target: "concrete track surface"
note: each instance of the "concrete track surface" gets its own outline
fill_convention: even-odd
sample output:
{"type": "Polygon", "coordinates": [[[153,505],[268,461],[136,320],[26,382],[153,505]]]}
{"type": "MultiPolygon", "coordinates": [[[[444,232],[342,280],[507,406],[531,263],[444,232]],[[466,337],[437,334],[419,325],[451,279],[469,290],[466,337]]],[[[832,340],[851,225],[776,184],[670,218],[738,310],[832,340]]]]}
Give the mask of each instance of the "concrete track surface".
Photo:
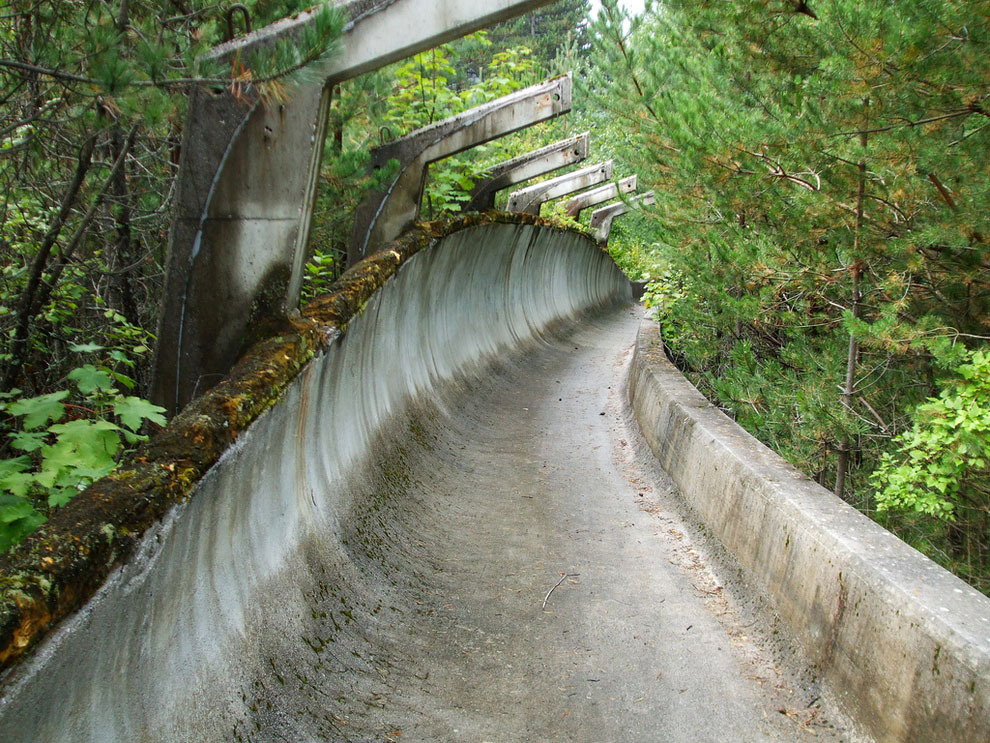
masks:
{"type": "Polygon", "coordinates": [[[469,741],[473,743],[679,741],[854,740],[772,620],[736,596],[731,563],[723,567],[629,422],[623,381],[642,310],[628,304],[629,285],[606,256],[582,236],[519,225],[498,225],[458,232],[411,259],[351,322],[329,353],[314,359],[277,405],[262,416],[197,486],[197,493],[144,537],[139,553],[116,571],[99,592],[6,680],[0,705],[0,741],[25,741],[469,741]]]}
{"type": "MultiPolygon", "coordinates": [[[[677,741],[850,740],[812,687],[797,680],[800,668],[781,669],[765,641],[774,631],[737,602],[708,564],[705,546],[682,515],[663,475],[653,469],[627,416],[622,380],[641,309],[626,307],[557,336],[556,340],[465,382],[413,417],[399,460],[377,475],[381,497],[363,514],[364,530],[348,538],[363,578],[349,584],[363,586],[365,596],[329,597],[327,604],[362,608],[352,625],[337,612],[325,632],[336,636],[331,659],[314,652],[311,667],[278,669],[292,686],[307,678],[314,690],[296,698],[297,709],[278,709],[284,740],[296,740],[292,720],[326,711],[326,697],[347,700],[332,707],[333,736],[345,740],[444,741],[677,741]],[[369,604],[372,597],[389,596],[383,604],[369,604]]],[[[280,740],[268,731],[257,739],[280,740]]]]}

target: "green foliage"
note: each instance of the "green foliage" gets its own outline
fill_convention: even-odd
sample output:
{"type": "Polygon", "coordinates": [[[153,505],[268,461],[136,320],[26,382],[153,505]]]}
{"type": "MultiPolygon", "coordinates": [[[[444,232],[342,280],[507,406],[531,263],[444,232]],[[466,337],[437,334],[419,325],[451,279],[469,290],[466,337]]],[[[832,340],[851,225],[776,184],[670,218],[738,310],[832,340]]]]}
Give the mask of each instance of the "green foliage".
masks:
{"type": "MultiPolygon", "coordinates": [[[[181,117],[188,87],[200,84],[221,85],[244,97],[253,91],[274,102],[289,96],[292,83],[304,82],[309,68],[333,52],[343,25],[343,14],[327,5],[316,12],[315,22],[292,43],[279,44],[262,54],[217,65],[201,54],[218,41],[216,6],[196,0],[180,4],[163,14],[159,4],[141,2],[31,3],[15,0],[6,6],[0,26],[0,86],[5,91],[0,114],[0,384],[7,391],[0,395],[0,550],[4,550],[34,529],[88,483],[112,470],[121,453],[141,440],[144,423],[165,424],[160,410],[143,399],[157,310],[181,117]]],[[[299,8],[296,0],[252,1],[256,23],[299,8]]]]}
{"type": "Polygon", "coordinates": [[[609,240],[609,246],[611,255],[617,264],[632,281],[652,281],[657,278],[663,273],[661,251],[658,245],[637,236],[609,240]]]}
{"type": "Polygon", "coordinates": [[[894,438],[895,451],[885,453],[871,479],[877,488],[876,498],[878,511],[897,511],[921,514],[939,522],[950,538],[952,556],[962,563],[970,580],[989,584],[987,547],[990,542],[990,354],[984,351],[966,353],[967,361],[956,368],[954,377],[941,383],[940,394],[915,408],[912,414],[912,426],[894,438]]]}
{"type": "MultiPolygon", "coordinates": [[[[621,226],[611,241],[620,258],[655,278],[652,294],[669,351],[703,391],[748,429],[822,484],[833,485],[844,456],[846,498],[871,513],[877,500],[870,474],[900,444],[892,438],[912,425],[911,412],[931,393],[939,361],[960,364],[959,353],[990,337],[990,215],[990,129],[986,83],[990,76],[984,45],[990,34],[990,20],[980,2],[811,2],[811,14],[761,1],[648,3],[644,16],[628,20],[613,0],[604,0],[602,18],[593,25],[593,64],[579,81],[590,104],[585,114],[599,139],[658,196],[647,235],[621,226]]],[[[928,531],[924,538],[933,555],[969,538],[928,531]]],[[[888,511],[881,517],[905,535],[919,526],[888,511]]],[[[946,470],[933,495],[916,501],[945,505],[939,487],[962,473],[946,470]]],[[[980,535],[972,518],[959,532],[980,535]]]]}
{"type": "MultiPolygon", "coordinates": [[[[495,53],[487,67],[487,73],[477,82],[458,90],[450,84],[458,74],[455,63],[459,56],[458,45],[449,44],[415,56],[394,69],[393,93],[386,98],[386,128],[397,137],[513,92],[535,82],[534,63],[531,50],[525,47],[513,48],[495,53]]],[[[467,199],[475,180],[483,170],[501,158],[503,151],[497,143],[486,147],[473,148],[469,154],[448,158],[430,168],[429,179],[424,196],[427,219],[456,213],[467,199]]],[[[483,46],[490,45],[485,31],[468,38],[483,46]]]]}
{"type": "Polygon", "coordinates": [[[294,39],[280,39],[271,47],[253,53],[247,61],[245,68],[238,70],[239,64],[235,64],[234,85],[245,84],[256,87],[262,98],[268,102],[279,103],[292,96],[285,86],[317,82],[323,79],[312,71],[336,53],[346,20],[344,13],[328,2],[316,8],[310,24],[305,25],[294,39]]]}
{"type": "MultiPolygon", "coordinates": [[[[26,398],[17,389],[3,395],[0,412],[6,413],[7,449],[10,456],[0,460],[0,552],[5,551],[44,522],[53,509],[63,506],[88,484],[112,471],[122,452],[146,438],[140,433],[146,423],[165,425],[164,410],[141,398],[122,393],[117,386],[116,367],[122,364],[121,355],[112,351],[100,361],[81,365],[67,375],[72,388],[26,398]]],[[[76,346],[76,352],[94,354],[106,350],[94,344],[76,346]]]]}
{"type": "Polygon", "coordinates": [[[541,67],[539,75],[544,76],[551,73],[556,59],[565,49],[576,48],[585,51],[588,47],[588,22],[591,6],[589,0],[559,0],[511,20],[496,25],[490,29],[489,34],[496,50],[524,46],[532,50],[541,67]]]}
{"type": "MultiPolygon", "coordinates": [[[[135,362],[115,375],[118,382],[140,393],[148,378],[148,351],[156,321],[174,178],[179,153],[181,121],[187,93],[194,86],[225,87],[244,99],[256,93],[270,102],[289,97],[293,83],[304,82],[311,67],[333,53],[344,24],[343,13],[328,4],[316,9],[313,22],[290,43],[281,43],[249,58],[219,62],[204,53],[220,40],[221,8],[201,0],[182,3],[163,14],[160,4],[143,2],[37,3],[14,0],[6,6],[0,28],[0,85],[5,93],[0,113],[0,386],[22,388],[27,398],[53,390],[71,368],[70,344],[81,337],[118,350],[135,362]]],[[[296,0],[248,2],[257,23],[272,19],[271,14],[299,9],[296,0]]]]}
{"type": "Polygon", "coordinates": [[[305,301],[328,291],[330,286],[340,274],[338,257],[332,252],[316,248],[305,268],[302,290],[302,299],[305,301]]]}
{"type": "MultiPolygon", "coordinates": [[[[314,220],[314,257],[306,269],[304,292],[305,299],[327,287],[344,267],[354,210],[370,190],[387,188],[398,171],[383,168],[371,176],[367,168],[370,148],[537,82],[540,62],[526,47],[494,48],[486,32],[480,32],[415,56],[384,69],[347,82],[335,89],[328,129],[328,138],[317,196],[318,220],[314,220]]],[[[423,216],[430,220],[458,212],[479,174],[494,163],[546,143],[559,136],[554,128],[539,126],[430,165],[423,206],[423,216]]]]}

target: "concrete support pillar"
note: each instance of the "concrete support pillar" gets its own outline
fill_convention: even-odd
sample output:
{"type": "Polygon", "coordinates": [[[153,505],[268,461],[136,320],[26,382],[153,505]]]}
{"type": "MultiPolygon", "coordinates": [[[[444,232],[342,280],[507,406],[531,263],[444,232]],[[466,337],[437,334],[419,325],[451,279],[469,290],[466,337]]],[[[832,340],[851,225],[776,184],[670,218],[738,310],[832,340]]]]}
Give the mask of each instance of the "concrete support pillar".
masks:
{"type": "Polygon", "coordinates": [[[612,178],[614,164],[611,159],[602,163],[595,164],[514,192],[509,196],[507,211],[528,213],[538,215],[542,204],[553,199],[570,194],[601,183],[612,178]]]}
{"type": "Polygon", "coordinates": [[[399,173],[385,191],[373,191],[357,209],[348,262],[352,264],[373,253],[407,229],[418,217],[429,164],[518,130],[565,113],[571,109],[572,78],[567,74],[513,93],[418,130],[373,150],[371,166],[377,171],[393,159],[399,162],[399,173]]]}
{"type": "Polygon", "coordinates": [[[601,243],[607,242],[613,220],[617,217],[627,213],[635,207],[643,205],[651,205],[655,203],[655,195],[652,190],[632,199],[629,203],[621,202],[601,208],[593,212],[589,226],[595,233],[595,238],[601,243]]]}
{"type": "Polygon", "coordinates": [[[618,197],[620,193],[625,194],[636,192],[638,181],[638,177],[634,175],[620,180],[616,183],[611,183],[604,186],[586,191],[569,200],[566,205],[567,215],[576,219],[580,216],[580,212],[585,209],[609,201],[618,197]]]}
{"type": "Polygon", "coordinates": [[[482,211],[494,208],[496,192],[517,184],[584,160],[588,154],[590,135],[588,131],[579,135],[562,140],[547,146],[502,162],[487,171],[471,191],[471,198],[463,207],[463,212],[482,211]]]}
{"type": "MultiPolygon", "coordinates": [[[[321,158],[331,85],[546,4],[550,0],[357,0],[335,3],[350,16],[340,52],[312,74],[318,82],[291,88],[289,101],[267,108],[249,91],[236,97],[225,89],[196,89],[190,98],[176,190],[176,209],[170,234],[166,279],[161,305],[151,398],[172,413],[222,378],[239,354],[252,317],[289,312],[297,306],[317,177],[321,158]]],[[[210,55],[228,63],[298,34],[314,17],[307,11],[216,48],[210,55]]]]}

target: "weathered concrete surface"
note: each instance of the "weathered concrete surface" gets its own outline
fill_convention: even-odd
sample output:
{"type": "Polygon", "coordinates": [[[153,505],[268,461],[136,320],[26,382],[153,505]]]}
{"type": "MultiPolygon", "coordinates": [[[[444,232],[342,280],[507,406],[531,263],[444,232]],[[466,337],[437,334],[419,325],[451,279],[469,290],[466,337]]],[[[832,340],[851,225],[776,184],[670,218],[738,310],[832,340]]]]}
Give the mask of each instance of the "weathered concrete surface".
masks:
{"type": "Polygon", "coordinates": [[[323,352],[371,298],[409,258],[445,236],[461,230],[491,224],[544,225],[548,223],[523,215],[491,212],[422,225],[391,245],[390,249],[346,272],[335,284],[332,293],[310,301],[300,317],[292,318],[238,361],[226,379],[185,407],[168,425],[106,477],[86,489],[13,550],[0,556],[0,672],[14,665],[60,622],[90,599],[117,564],[130,559],[146,531],[165,516],[169,509],[187,499],[198,481],[260,416],[271,407],[313,355],[323,352]]]}
{"type": "Polygon", "coordinates": [[[373,150],[370,165],[373,171],[381,170],[392,160],[398,161],[399,171],[386,190],[372,191],[356,209],[348,260],[349,265],[375,252],[406,230],[418,218],[429,164],[492,140],[571,111],[572,77],[568,74],[523,89],[418,130],[373,150]]]}
{"type": "Polygon", "coordinates": [[[497,192],[511,186],[584,160],[588,155],[590,132],[585,132],[577,136],[564,139],[547,146],[502,162],[487,171],[471,191],[471,199],[462,207],[463,212],[482,211],[494,208],[497,192]]]}
{"type": "Polygon", "coordinates": [[[538,215],[543,203],[601,183],[612,178],[614,165],[612,159],[604,162],[585,167],[511,193],[508,200],[507,211],[538,215]]]}
{"type": "MultiPolygon", "coordinates": [[[[151,398],[174,413],[190,399],[216,383],[228,371],[242,348],[244,333],[253,316],[282,313],[297,306],[318,169],[322,154],[330,90],[334,84],[540,6],[549,0],[432,0],[360,0],[338,4],[350,19],[338,54],[314,75],[320,83],[293,87],[290,99],[279,106],[262,106],[253,92],[196,88],[191,96],[185,125],[165,285],[161,309],[151,398]]],[[[266,47],[281,38],[292,38],[313,19],[308,11],[218,47],[211,55],[227,62],[266,47]]]]}
{"type": "Polygon", "coordinates": [[[348,277],[340,293],[307,309],[312,323],[266,347],[244,382],[219,388],[139,456],[129,473],[78,496],[53,524],[3,558],[3,648],[13,648],[53,604],[38,603],[37,592],[54,583],[64,588],[52,600],[68,601],[88,584],[78,573],[119,567],[97,594],[22,664],[5,673],[0,715],[0,739],[86,741],[219,740],[243,735],[257,740],[261,731],[304,730],[294,741],[330,735],[337,724],[320,693],[338,683],[371,693],[390,672],[375,659],[389,648],[361,646],[334,652],[334,635],[354,632],[353,641],[375,636],[379,621],[406,622],[418,609],[414,600],[400,591],[414,587],[432,563],[414,529],[394,533],[392,520],[416,513],[416,504],[389,501],[403,483],[402,438],[388,441],[416,403],[428,406],[444,386],[462,384],[511,351],[540,343],[551,327],[592,309],[629,300],[629,285],[610,259],[584,236],[518,222],[463,228],[421,252],[400,244],[348,277]],[[168,480],[196,481],[217,441],[231,447],[191,492],[168,480]],[[111,500],[129,482],[142,488],[141,467],[149,467],[157,480],[125,502],[111,500]],[[268,708],[268,692],[286,685],[300,692],[286,707],[268,708]],[[395,271],[402,267],[380,292],[361,301],[358,290],[395,271]],[[271,387],[285,398],[247,430],[242,420],[270,406],[271,387]],[[309,705],[311,695],[324,710],[296,722],[292,704],[309,705]],[[102,549],[97,566],[61,553],[102,549]],[[347,329],[342,339],[316,321],[325,315],[347,329]],[[170,506],[152,523],[132,512],[158,508],[170,506]],[[328,339],[325,353],[299,340],[314,336],[328,339]],[[300,359],[319,353],[291,385],[300,359]],[[156,447],[172,455],[168,463],[154,459],[156,447]],[[422,566],[395,564],[392,558],[422,560],[422,566]],[[356,667],[341,675],[341,658],[356,667]],[[69,576],[44,572],[65,568],[69,576]],[[87,532],[73,534],[77,521],[87,532]]]}
{"type": "Polygon", "coordinates": [[[593,212],[588,227],[593,231],[595,239],[600,243],[607,243],[614,219],[627,213],[638,206],[655,204],[655,195],[652,190],[630,199],[629,203],[621,202],[600,208],[593,212]]]}
{"type": "Polygon", "coordinates": [[[647,322],[640,331],[632,367],[629,394],[642,430],[661,464],[711,533],[729,549],[751,582],[773,602],[782,619],[803,644],[825,680],[841,694],[842,705],[880,741],[904,743],[968,743],[990,740],[990,600],[923,556],[785,463],[708,403],[665,358],[656,324],[647,322]]]}
{"type": "Polygon", "coordinates": [[[578,218],[583,210],[611,200],[617,198],[620,193],[625,194],[635,192],[638,186],[638,177],[634,175],[619,180],[615,183],[611,183],[604,186],[587,191],[576,196],[567,202],[565,209],[569,217],[578,218]]]}

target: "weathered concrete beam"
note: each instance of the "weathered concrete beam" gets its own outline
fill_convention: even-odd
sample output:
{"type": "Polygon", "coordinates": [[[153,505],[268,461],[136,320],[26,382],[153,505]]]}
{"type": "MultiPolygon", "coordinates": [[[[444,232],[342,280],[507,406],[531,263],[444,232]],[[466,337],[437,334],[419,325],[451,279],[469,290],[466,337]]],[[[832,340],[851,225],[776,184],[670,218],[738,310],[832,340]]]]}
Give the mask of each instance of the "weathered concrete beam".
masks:
{"type": "Polygon", "coordinates": [[[392,160],[398,160],[399,172],[386,191],[373,191],[356,210],[348,263],[352,264],[373,253],[381,246],[396,238],[417,219],[424,189],[427,170],[430,163],[567,112],[571,107],[572,78],[567,74],[521,90],[413,132],[408,135],[373,150],[371,167],[376,170],[384,167],[392,160]]]}
{"type": "MultiPolygon", "coordinates": [[[[185,127],[164,290],[159,316],[158,340],[151,397],[172,413],[217,381],[237,358],[252,318],[267,314],[282,314],[296,307],[298,299],[332,85],[545,4],[550,0],[359,0],[337,4],[350,18],[338,53],[315,74],[319,82],[292,88],[290,101],[266,108],[250,90],[235,97],[230,91],[198,88],[191,94],[185,127]]],[[[221,60],[233,60],[297,35],[314,17],[308,11],[216,48],[210,55],[221,60]]]]}
{"type": "Polygon", "coordinates": [[[581,211],[585,209],[617,198],[620,193],[631,193],[636,191],[638,184],[638,177],[634,175],[620,180],[616,183],[612,183],[582,193],[568,201],[566,205],[567,214],[575,219],[579,217],[581,211]]]}
{"type": "Polygon", "coordinates": [[[585,132],[579,135],[562,140],[547,146],[502,162],[487,171],[471,192],[471,198],[461,210],[465,212],[482,211],[494,208],[496,192],[511,186],[584,160],[588,155],[590,132],[585,132]]]}
{"type": "Polygon", "coordinates": [[[553,199],[599,184],[612,178],[614,163],[611,159],[602,163],[595,164],[514,192],[509,197],[507,210],[511,212],[520,212],[538,215],[542,204],[553,199]]]}
{"type": "Polygon", "coordinates": [[[613,220],[617,217],[627,213],[637,206],[646,205],[651,205],[655,203],[655,195],[652,190],[632,199],[629,203],[621,202],[601,208],[593,212],[589,225],[590,229],[595,230],[595,238],[601,243],[607,242],[610,232],[613,220]]]}

